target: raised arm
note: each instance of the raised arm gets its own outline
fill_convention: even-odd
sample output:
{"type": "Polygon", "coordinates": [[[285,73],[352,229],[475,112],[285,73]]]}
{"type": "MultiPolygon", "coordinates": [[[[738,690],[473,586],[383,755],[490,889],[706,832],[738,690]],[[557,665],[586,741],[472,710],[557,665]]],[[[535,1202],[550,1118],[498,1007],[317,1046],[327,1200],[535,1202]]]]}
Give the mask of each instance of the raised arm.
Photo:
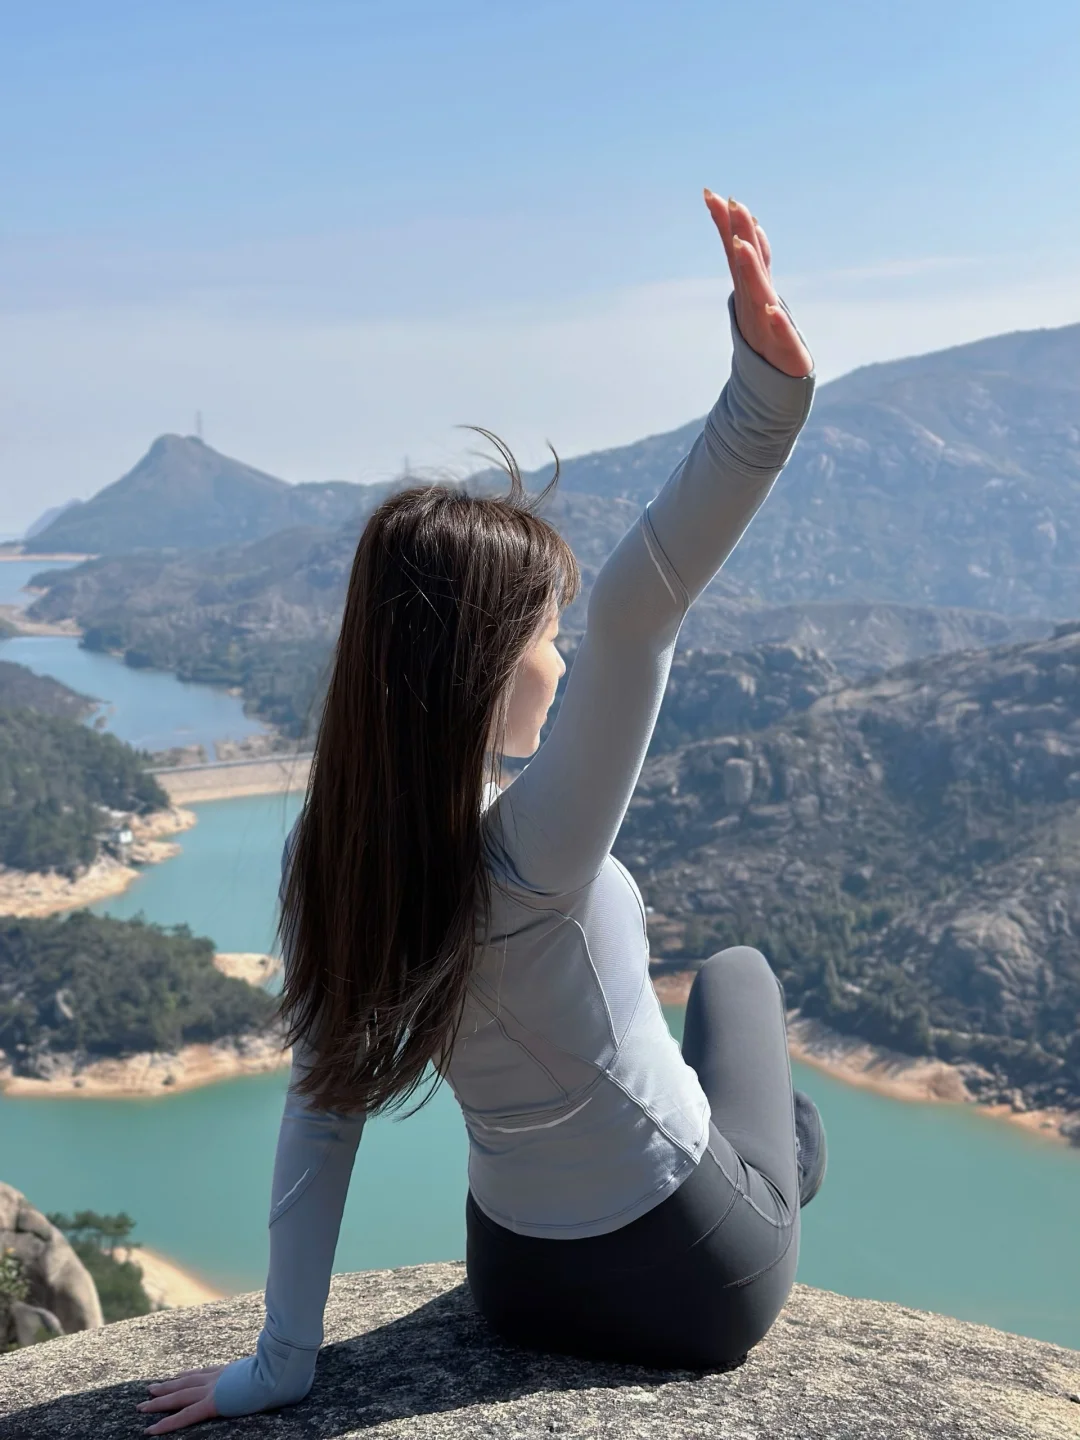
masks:
{"type": "Polygon", "coordinates": [[[605,562],[589,598],[587,624],[551,734],[494,807],[506,856],[519,882],[538,893],[563,894],[581,887],[596,875],[615,840],[640,772],[666,686],[677,634],[687,610],[729,556],[788,459],[810,411],[815,384],[813,360],[786,307],[771,285],[768,242],[748,214],[712,197],[709,206],[725,244],[736,288],[727,301],[733,348],[731,375],[692,449],[605,562]],[[739,234],[753,232],[759,239],[740,243],[739,234]]]}

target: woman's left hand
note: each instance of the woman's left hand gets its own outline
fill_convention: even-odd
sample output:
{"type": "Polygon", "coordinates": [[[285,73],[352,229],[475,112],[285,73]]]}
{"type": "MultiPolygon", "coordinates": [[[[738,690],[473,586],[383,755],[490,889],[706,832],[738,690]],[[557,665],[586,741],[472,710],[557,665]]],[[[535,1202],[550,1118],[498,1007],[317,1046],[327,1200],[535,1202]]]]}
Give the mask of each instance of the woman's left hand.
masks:
{"type": "Polygon", "coordinates": [[[781,304],[771,280],[771,248],[763,229],[745,205],[733,200],[727,201],[705,189],[705,202],[723,241],[734,285],[736,317],[740,332],[750,347],[776,368],[793,377],[805,377],[813,371],[814,364],[793,323],[781,304]]]}
{"type": "Polygon", "coordinates": [[[225,1367],[221,1365],[207,1369],[184,1372],[166,1381],[152,1384],[147,1387],[153,1399],[139,1403],[136,1409],[145,1414],[167,1411],[176,1412],[157,1422],[143,1432],[149,1435],[163,1435],[218,1416],[213,1397],[215,1381],[225,1367]]]}

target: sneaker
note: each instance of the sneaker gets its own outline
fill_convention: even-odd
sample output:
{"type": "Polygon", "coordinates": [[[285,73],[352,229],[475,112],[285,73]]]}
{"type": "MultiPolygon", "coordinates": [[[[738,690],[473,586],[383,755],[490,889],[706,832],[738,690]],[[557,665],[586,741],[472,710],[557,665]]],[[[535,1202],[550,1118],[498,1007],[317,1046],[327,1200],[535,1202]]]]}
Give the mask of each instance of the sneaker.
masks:
{"type": "Polygon", "coordinates": [[[817,1193],[825,1176],[827,1161],[827,1148],[825,1132],[821,1116],[814,1102],[803,1092],[796,1090],[794,1094],[795,1108],[796,1146],[800,1194],[800,1206],[805,1206],[817,1193]]]}

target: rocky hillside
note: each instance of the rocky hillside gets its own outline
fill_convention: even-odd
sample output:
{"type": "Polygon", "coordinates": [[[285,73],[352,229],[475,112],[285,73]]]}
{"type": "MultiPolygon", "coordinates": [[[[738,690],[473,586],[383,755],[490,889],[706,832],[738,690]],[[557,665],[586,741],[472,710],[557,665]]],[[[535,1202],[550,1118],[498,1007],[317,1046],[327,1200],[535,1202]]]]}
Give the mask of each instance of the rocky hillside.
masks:
{"type": "MultiPolygon", "coordinates": [[[[348,524],[333,530],[297,526],[249,543],[169,557],[153,554],[102,557],[67,570],[42,571],[34,580],[49,590],[29,608],[33,620],[75,619],[84,629],[86,646],[122,654],[130,664],[170,669],[184,679],[241,687],[252,710],[298,739],[318,711],[359,531],[381,494],[372,491],[348,524]]],[[[924,654],[1046,635],[1050,621],[913,605],[835,601],[769,607],[730,576],[726,567],[691,609],[680,634],[680,650],[728,651],[763,643],[784,643],[820,650],[851,676],[883,669],[924,654]]],[[[572,544],[582,570],[582,595],[563,617],[563,631],[572,643],[583,630],[589,590],[604,559],[639,513],[637,502],[560,490],[551,498],[544,512],[572,544]]]]}
{"type": "MultiPolygon", "coordinates": [[[[1073,610],[1080,583],[1080,324],[1049,330],[1016,332],[906,359],[867,366],[822,386],[786,473],[727,566],[727,581],[770,606],[840,600],[951,607],[1025,617],[1066,618],[1073,610]]],[[[338,482],[292,485],[221,455],[193,437],[162,436],[133,470],[84,503],[67,508],[25,542],[28,551],[69,550],[113,555],[143,548],[187,551],[255,540],[296,526],[334,529],[353,521],[402,481],[372,487],[338,482]]],[[[626,500],[631,515],[656,493],[701,430],[700,419],[671,432],[563,461],[562,490],[603,502],[589,512],[598,529],[575,525],[575,538],[585,551],[609,539],[606,506],[626,500]]],[[[467,484],[501,487],[502,478],[485,471],[467,484]]],[[[534,491],[550,478],[546,470],[525,478],[534,491]]]]}
{"type": "MultiPolygon", "coordinates": [[[[158,666],[189,680],[241,686],[252,709],[297,738],[315,714],[335,640],[357,540],[365,518],[379,499],[373,491],[354,520],[335,531],[296,527],[248,544],[166,558],[156,555],[104,557],[64,571],[47,571],[34,579],[51,587],[31,608],[34,619],[66,615],[78,618],[88,647],[122,653],[129,664],[158,666]]],[[[584,594],[567,620],[580,628],[589,587],[604,560],[639,511],[628,501],[613,502],[567,492],[553,497],[546,512],[572,543],[583,573],[584,594]]],[[[703,607],[718,615],[736,611],[745,603],[738,589],[721,577],[703,607]]]]}
{"type": "Polygon", "coordinates": [[[92,713],[98,707],[98,701],[73,690],[51,677],[38,675],[21,664],[0,660],[0,708],[27,708],[42,714],[78,721],[92,713]]]}
{"type": "MultiPolygon", "coordinates": [[[[738,1436],[742,1440],[895,1440],[1070,1440],[1080,1414],[1080,1356],[1073,1350],[894,1304],[847,1297],[796,1284],[773,1328],[738,1368],[720,1372],[662,1371],[581,1361],[516,1349],[496,1338],[472,1307],[462,1264],[436,1264],[334,1277],[326,1313],[326,1339],[310,1396],[293,1408],[230,1423],[225,1433],[366,1440],[512,1440],[553,1435],[573,1440],[700,1440],[707,1436],[738,1436]]],[[[134,1409],[151,1377],[220,1363],[252,1352],[263,1316],[262,1295],[225,1300],[190,1311],[167,1311],[52,1342],[5,1359],[0,1421],[5,1440],[126,1440],[144,1422],[134,1409]]]]}
{"type": "Polygon", "coordinates": [[[44,525],[31,528],[24,541],[25,554],[59,552],[99,554],[125,553],[145,548],[188,550],[259,538],[296,525],[338,526],[357,508],[365,487],[350,483],[290,484],[221,454],[194,437],[161,436],[132,470],[83,503],[69,504],[44,525]]]}
{"type": "Polygon", "coordinates": [[[653,954],[676,961],[697,958],[737,941],[760,945],[782,975],[792,1003],[836,1028],[897,1049],[968,1064],[971,1087],[989,1100],[1021,1096],[1026,1107],[1080,1106],[1080,627],[1072,624],[1045,641],[925,659],[859,684],[830,689],[803,712],[758,733],[711,734],[648,760],[616,848],[651,903],[653,954]]]}
{"type": "MultiPolygon", "coordinates": [[[[932,353],[863,367],[820,387],[790,463],[727,567],[729,575],[772,605],[836,599],[956,606],[1011,615],[1065,618],[1073,613],[1080,588],[1080,329],[1080,325],[1015,332],[932,353]]],[[[694,440],[702,422],[695,421],[673,432],[564,462],[566,487],[610,498],[650,499],[694,440]]]]}

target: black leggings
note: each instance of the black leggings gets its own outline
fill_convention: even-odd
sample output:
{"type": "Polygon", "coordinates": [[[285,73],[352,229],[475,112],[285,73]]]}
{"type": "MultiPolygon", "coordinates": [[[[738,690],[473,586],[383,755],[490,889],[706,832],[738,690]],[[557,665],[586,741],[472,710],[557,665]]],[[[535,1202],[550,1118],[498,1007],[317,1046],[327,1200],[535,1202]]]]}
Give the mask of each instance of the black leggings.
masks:
{"type": "Polygon", "coordinates": [[[682,1054],[697,1073],[713,1113],[707,1151],[686,1182],[651,1211],[612,1233],[575,1239],[521,1237],[484,1216],[469,1194],[467,1202],[467,1276],[478,1309],[504,1337],[533,1349],[666,1368],[717,1368],[735,1363],[763,1338],[776,1319],[794,1282],[799,1250],[799,1197],[792,1081],[787,1046],[783,988],[760,951],[735,946],[709,958],[695,978],[687,1008],[682,1054]]]}

